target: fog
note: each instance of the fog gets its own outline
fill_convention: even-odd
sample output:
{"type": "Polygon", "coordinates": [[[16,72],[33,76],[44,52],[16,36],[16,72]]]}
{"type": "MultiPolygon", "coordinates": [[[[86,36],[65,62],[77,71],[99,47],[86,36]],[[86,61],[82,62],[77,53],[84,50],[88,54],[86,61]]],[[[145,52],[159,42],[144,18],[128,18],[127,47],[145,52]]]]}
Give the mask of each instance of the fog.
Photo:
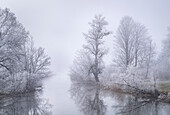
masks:
{"type": "Polygon", "coordinates": [[[49,102],[54,105],[53,110],[59,114],[69,114],[69,112],[76,113],[78,111],[75,107],[74,102],[68,101],[67,105],[65,105],[70,96],[67,92],[70,86],[69,69],[72,63],[77,51],[80,50],[85,41],[84,37],[82,33],[87,33],[89,27],[88,22],[90,22],[96,14],[101,14],[106,17],[109,24],[108,29],[114,33],[106,39],[105,46],[110,49],[108,55],[105,56],[106,64],[110,64],[112,61],[112,56],[114,56],[114,52],[112,50],[113,46],[113,42],[115,33],[120,21],[123,16],[131,16],[135,20],[145,25],[149,31],[149,33],[152,37],[154,43],[156,44],[158,53],[161,49],[161,43],[164,38],[166,38],[167,31],[167,27],[170,26],[169,20],[170,20],[169,10],[170,2],[169,0],[132,0],[81,0],[0,0],[0,8],[9,8],[13,12],[14,12],[17,18],[31,34],[34,40],[36,46],[40,46],[44,47],[46,52],[51,58],[51,64],[50,68],[53,73],[53,77],[48,80],[49,83],[45,82],[45,92],[44,97],[49,98],[50,96],[49,102]],[[68,108],[71,111],[63,111],[68,108]],[[53,89],[50,88],[53,87],[53,89]]]}
{"type": "MultiPolygon", "coordinates": [[[[114,38],[114,34],[121,18],[126,15],[130,16],[137,21],[142,23],[148,28],[153,40],[156,44],[159,50],[161,46],[161,41],[166,37],[167,31],[167,26],[169,26],[169,22],[170,18],[168,9],[170,4],[169,0],[156,0],[158,1],[150,0],[151,1],[145,0],[138,1],[134,0],[129,1],[117,0],[85,0],[87,1],[79,0],[71,0],[73,1],[65,0],[23,0],[1,0],[0,6],[3,8],[7,7],[13,12],[14,12],[18,19],[25,27],[30,33],[33,37],[36,45],[41,46],[45,48],[47,53],[51,57],[52,61],[51,69],[56,73],[64,71],[71,64],[76,52],[80,49],[84,41],[84,38],[82,34],[88,31],[89,26],[88,24],[94,16],[96,14],[103,14],[106,18],[109,23],[109,29],[114,32],[106,41],[106,45],[112,50],[112,42],[114,38]]],[[[109,54],[111,55],[112,51],[110,50],[109,54]]],[[[112,58],[107,58],[110,60],[112,58]]]]}

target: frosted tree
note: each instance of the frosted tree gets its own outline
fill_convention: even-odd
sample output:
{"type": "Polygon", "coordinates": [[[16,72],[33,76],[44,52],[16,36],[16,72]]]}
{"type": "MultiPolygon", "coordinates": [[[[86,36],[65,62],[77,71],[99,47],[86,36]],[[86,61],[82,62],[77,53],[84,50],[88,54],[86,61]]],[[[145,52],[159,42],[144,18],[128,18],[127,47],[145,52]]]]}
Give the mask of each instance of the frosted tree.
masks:
{"type": "MultiPolygon", "coordinates": [[[[119,83],[123,81],[126,83],[124,84],[129,84],[134,87],[142,88],[142,87],[145,83],[149,82],[150,85],[153,80],[154,75],[155,77],[154,73],[155,69],[154,70],[155,65],[154,60],[155,49],[153,43],[146,27],[143,25],[139,23],[134,21],[131,17],[127,16],[126,16],[124,17],[123,17],[117,30],[115,37],[114,48],[115,46],[114,63],[113,68],[117,71],[116,73],[112,73],[112,75],[111,75],[115,81],[119,82],[119,83]]],[[[145,86],[149,87],[150,86],[146,85],[145,86]]]]}
{"type": "Polygon", "coordinates": [[[41,47],[37,48],[34,46],[34,42],[33,42],[32,38],[28,41],[27,42],[27,43],[25,47],[25,61],[24,59],[25,65],[25,70],[30,73],[32,74],[36,74],[38,73],[40,74],[44,72],[48,71],[48,67],[50,64],[50,58],[49,56],[45,54],[44,48],[41,47]]]}
{"type": "Polygon", "coordinates": [[[168,32],[167,37],[163,42],[163,47],[158,59],[159,65],[159,74],[161,75],[158,75],[165,79],[169,79],[170,77],[170,68],[169,70],[170,66],[170,28],[168,28],[168,32]]]}
{"type": "Polygon", "coordinates": [[[17,73],[16,72],[14,76],[16,80],[16,82],[14,84],[16,88],[14,89],[18,91],[20,91],[21,88],[22,90],[23,91],[30,91],[34,90],[38,87],[40,88],[42,86],[41,81],[44,78],[51,76],[51,71],[49,69],[50,62],[50,58],[45,52],[44,48],[41,47],[37,48],[34,45],[34,43],[32,39],[33,38],[29,39],[28,39],[25,45],[23,50],[24,50],[22,57],[22,58],[21,62],[23,66],[21,71],[17,73]]]}
{"type": "Polygon", "coordinates": [[[15,84],[16,78],[16,74],[22,72],[23,70],[23,66],[22,62],[24,53],[24,48],[23,48],[26,42],[28,37],[28,33],[22,25],[17,20],[14,14],[8,9],[0,9],[0,88],[1,86],[0,91],[4,91],[10,89],[14,89],[13,84],[15,84]]]}
{"type": "Polygon", "coordinates": [[[34,84],[39,83],[40,79],[41,79],[49,75],[49,73],[50,73],[48,68],[50,63],[50,58],[45,53],[43,48],[37,48],[33,45],[33,41],[31,42],[29,41],[30,37],[29,33],[28,33],[22,25],[17,19],[15,15],[8,9],[0,9],[0,93],[13,92],[20,92],[25,90],[27,85],[28,81],[32,81],[29,86],[30,86],[35,89],[34,84]]]}
{"type": "Polygon", "coordinates": [[[90,68],[91,70],[91,66],[93,63],[93,61],[89,54],[89,52],[87,52],[83,49],[84,50],[80,50],[77,55],[73,63],[73,65],[70,72],[70,77],[72,81],[73,82],[84,83],[88,81],[88,82],[92,81],[93,76],[89,73],[90,68]]]}
{"type": "Polygon", "coordinates": [[[92,58],[93,59],[93,63],[90,68],[89,72],[93,74],[94,77],[96,82],[99,82],[99,74],[103,73],[102,72],[102,61],[103,63],[102,59],[103,57],[107,52],[107,48],[106,50],[103,46],[104,42],[103,39],[110,34],[110,32],[106,30],[105,26],[108,25],[107,21],[105,21],[105,18],[101,15],[97,15],[94,20],[90,23],[89,22],[91,29],[89,29],[88,33],[84,35],[86,39],[87,43],[84,47],[89,53],[89,54],[92,58]]]}
{"type": "Polygon", "coordinates": [[[26,32],[24,28],[16,19],[15,15],[8,10],[10,9],[3,9],[5,10],[0,9],[0,44],[0,68],[3,69],[3,68],[7,70],[11,74],[19,70],[20,67],[22,67],[22,65],[17,65],[20,64],[21,64],[20,61],[22,57],[23,53],[23,47],[25,43],[28,36],[28,32],[26,32]]]}
{"type": "Polygon", "coordinates": [[[115,38],[116,36],[115,44],[116,42],[115,46],[117,55],[115,56],[117,57],[116,60],[115,60],[118,66],[124,66],[126,67],[132,63],[133,57],[132,53],[134,49],[133,45],[134,43],[135,42],[133,37],[132,36],[133,32],[134,22],[132,18],[130,17],[123,17],[118,28],[117,32],[115,38]]]}
{"type": "Polygon", "coordinates": [[[148,56],[149,54],[151,59],[151,55],[153,55],[154,50],[153,45],[151,41],[149,34],[148,36],[148,31],[145,26],[141,24],[134,21],[131,17],[126,16],[124,17],[123,17],[118,28],[115,38],[115,43],[116,57],[114,61],[118,66],[127,68],[128,66],[132,66],[136,67],[139,66],[143,66],[144,62],[148,61],[148,56]]]}

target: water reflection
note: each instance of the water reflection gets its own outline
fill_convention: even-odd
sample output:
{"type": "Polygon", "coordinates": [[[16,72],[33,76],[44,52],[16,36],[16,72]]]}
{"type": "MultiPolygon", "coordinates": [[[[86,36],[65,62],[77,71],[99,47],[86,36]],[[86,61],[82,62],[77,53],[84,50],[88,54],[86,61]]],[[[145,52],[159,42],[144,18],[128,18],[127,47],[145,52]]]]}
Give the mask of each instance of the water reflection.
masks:
{"type": "Polygon", "coordinates": [[[104,90],[99,87],[95,85],[83,84],[85,85],[79,84],[72,84],[70,90],[71,96],[72,98],[75,102],[80,111],[85,115],[113,115],[117,114],[124,115],[169,115],[170,107],[170,105],[168,104],[160,103],[153,101],[155,100],[150,100],[146,99],[146,100],[133,97],[133,96],[116,92],[105,90],[104,90]]]}
{"type": "Polygon", "coordinates": [[[128,115],[158,115],[158,104],[160,103],[155,102],[150,101],[152,100],[146,100],[138,99],[132,96],[128,96],[126,99],[126,101],[123,105],[117,104],[119,105],[114,105],[113,108],[117,108],[118,110],[117,114],[128,115]]]}
{"type": "Polygon", "coordinates": [[[47,100],[43,99],[40,98],[41,92],[32,92],[34,93],[29,93],[21,95],[13,96],[4,97],[0,99],[0,115],[51,115],[50,109],[51,107],[51,105],[47,103],[49,102],[47,100]]]}
{"type": "Polygon", "coordinates": [[[71,86],[71,90],[70,90],[72,98],[74,99],[76,103],[79,107],[80,111],[84,113],[84,115],[105,115],[106,109],[106,105],[104,105],[104,103],[101,97],[100,96],[100,88],[96,86],[88,86],[88,84],[85,88],[84,85],[79,84],[75,84],[71,86]]]}
{"type": "Polygon", "coordinates": [[[161,103],[159,103],[154,101],[144,100],[146,101],[139,99],[135,99],[129,98],[126,104],[121,107],[122,106],[118,107],[119,111],[118,114],[125,115],[169,115],[170,108],[169,104],[161,103]]]}

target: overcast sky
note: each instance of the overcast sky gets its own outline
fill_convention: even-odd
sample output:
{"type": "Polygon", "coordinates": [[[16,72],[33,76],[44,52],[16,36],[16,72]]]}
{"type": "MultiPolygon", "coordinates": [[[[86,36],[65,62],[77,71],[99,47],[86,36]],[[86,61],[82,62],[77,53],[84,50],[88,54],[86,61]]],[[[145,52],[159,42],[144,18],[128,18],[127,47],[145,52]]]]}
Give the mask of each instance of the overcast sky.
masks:
{"type": "MultiPolygon", "coordinates": [[[[36,46],[40,46],[45,48],[47,53],[51,58],[51,69],[54,74],[59,74],[46,82],[44,94],[47,99],[50,99],[50,104],[54,105],[53,110],[55,114],[64,115],[74,113],[73,111],[78,111],[76,108],[72,101],[69,100],[70,95],[67,93],[69,88],[69,82],[70,84],[68,73],[69,67],[72,63],[77,51],[81,49],[82,45],[85,41],[82,32],[86,33],[88,31],[89,27],[88,23],[94,18],[95,14],[103,14],[106,18],[109,24],[107,29],[112,31],[114,35],[110,35],[106,40],[106,47],[110,48],[110,52],[105,61],[108,65],[111,60],[112,55],[114,55],[111,49],[113,48],[113,41],[115,33],[120,21],[123,16],[131,16],[134,20],[139,22],[145,25],[148,29],[151,36],[153,40],[156,44],[158,48],[156,49],[160,50],[161,46],[161,41],[166,38],[167,31],[167,27],[170,26],[170,0],[0,0],[0,8],[8,8],[15,14],[17,18],[24,26],[30,33],[33,36],[36,46]]],[[[77,115],[81,113],[77,112],[77,115]]]]}
{"type": "MultiPolygon", "coordinates": [[[[166,36],[167,32],[167,28],[170,24],[170,12],[169,14],[170,0],[0,0],[0,7],[3,8],[7,7],[13,12],[14,12],[17,18],[24,26],[30,33],[33,36],[36,46],[41,46],[45,48],[47,53],[52,59],[52,63],[51,67],[54,72],[55,73],[64,71],[66,67],[70,66],[72,62],[77,50],[81,49],[81,47],[84,42],[84,38],[82,34],[87,32],[89,27],[88,23],[93,19],[95,14],[103,14],[106,18],[109,23],[108,29],[113,31],[113,35],[109,36],[105,45],[111,49],[113,48],[112,43],[114,34],[118,26],[120,21],[123,16],[131,16],[134,20],[139,22],[145,25],[149,30],[149,32],[157,46],[160,50],[161,42],[166,36]]],[[[112,50],[109,51],[111,56],[112,50]]],[[[108,59],[110,63],[111,58],[108,58],[108,59]]]]}

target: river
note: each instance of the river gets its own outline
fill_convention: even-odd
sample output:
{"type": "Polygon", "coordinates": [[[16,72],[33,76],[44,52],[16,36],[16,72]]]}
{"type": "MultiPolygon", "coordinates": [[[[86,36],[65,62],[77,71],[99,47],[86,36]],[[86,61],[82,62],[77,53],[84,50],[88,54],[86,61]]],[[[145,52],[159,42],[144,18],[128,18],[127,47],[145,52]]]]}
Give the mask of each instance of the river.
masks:
{"type": "Polygon", "coordinates": [[[155,102],[151,102],[146,100],[138,99],[130,95],[120,93],[111,91],[104,90],[99,87],[95,85],[89,84],[71,84],[68,73],[63,73],[52,76],[54,77],[47,78],[43,81],[44,87],[43,91],[26,94],[22,95],[23,96],[10,97],[2,99],[0,103],[0,115],[114,115],[118,114],[123,115],[169,115],[170,108],[169,104],[155,102]]]}
{"type": "Polygon", "coordinates": [[[45,89],[44,87],[43,97],[47,99],[49,99],[49,103],[53,105],[51,109],[53,115],[113,115],[117,114],[124,115],[169,115],[170,107],[170,105],[162,103],[150,102],[145,101],[147,100],[136,99],[135,97],[125,94],[123,94],[116,92],[105,91],[95,86],[87,85],[75,84],[71,84],[71,82],[68,74],[59,74],[55,77],[52,77],[47,80],[44,84],[45,89]]]}

